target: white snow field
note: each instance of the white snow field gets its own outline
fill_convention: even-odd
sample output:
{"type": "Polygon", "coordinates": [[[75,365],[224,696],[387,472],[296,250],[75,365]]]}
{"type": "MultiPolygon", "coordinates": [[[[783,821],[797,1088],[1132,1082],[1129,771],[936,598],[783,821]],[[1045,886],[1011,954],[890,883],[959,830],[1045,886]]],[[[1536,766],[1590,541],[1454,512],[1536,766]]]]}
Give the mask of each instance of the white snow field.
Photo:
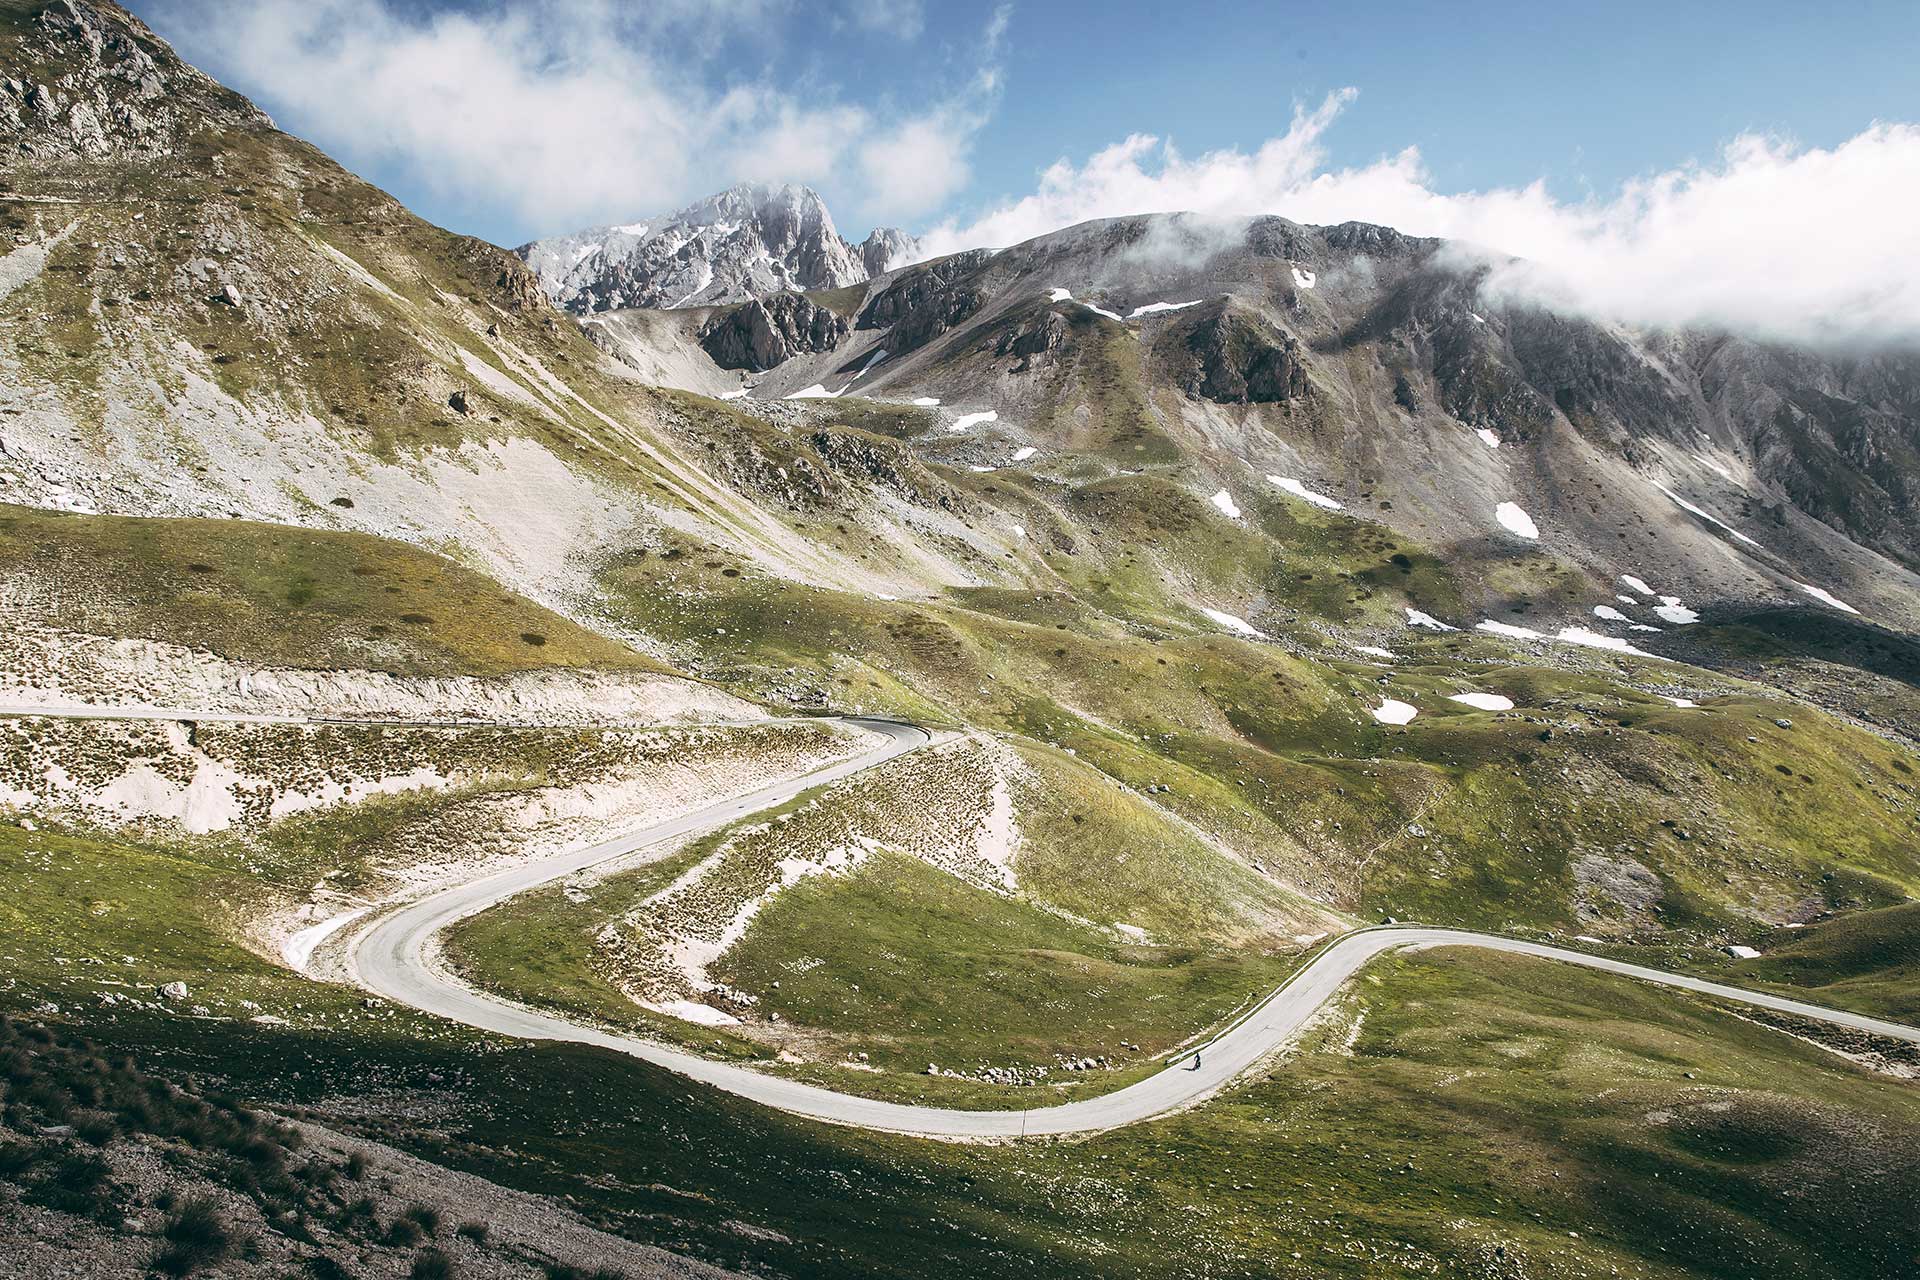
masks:
{"type": "Polygon", "coordinates": [[[1201,606],[1201,612],[1223,628],[1246,636],[1264,638],[1264,634],[1254,627],[1243,618],[1207,607],[1201,606]]]}
{"type": "Polygon", "coordinates": [[[1295,478],[1267,475],[1268,481],[1289,493],[1307,502],[1325,509],[1338,511],[1343,509],[1342,504],[1336,500],[1326,495],[1307,488],[1302,482],[1295,478]]]}
{"type": "Polygon", "coordinates": [[[1756,540],[1741,532],[1730,524],[1680,496],[1670,489],[1656,483],[1654,486],[1684,510],[1721,528],[1740,541],[1757,548],[1761,546],[1756,540]]]}
{"type": "Polygon", "coordinates": [[[1198,305],[1203,300],[1198,299],[1187,302],[1175,303],[1162,302],[1146,304],[1135,308],[1129,313],[1129,319],[1135,319],[1148,315],[1181,310],[1198,305]]]}
{"type": "Polygon", "coordinates": [[[1418,713],[1414,706],[1403,701],[1388,698],[1377,708],[1372,709],[1371,714],[1379,722],[1391,725],[1403,725],[1409,723],[1418,713]]]}
{"type": "Polygon", "coordinates": [[[1825,604],[1849,614],[1859,615],[1858,610],[1821,588],[1807,584],[1797,582],[1793,584],[1801,591],[1825,604]]]}
{"type": "Polygon", "coordinates": [[[1538,527],[1528,513],[1511,501],[1498,504],[1495,510],[1496,519],[1504,529],[1518,537],[1530,540],[1536,540],[1540,537],[1538,527]]]}
{"type": "Polygon", "coordinates": [[[963,432],[975,425],[985,422],[996,422],[999,418],[996,410],[987,410],[962,415],[949,425],[948,430],[953,433],[963,432]]]}

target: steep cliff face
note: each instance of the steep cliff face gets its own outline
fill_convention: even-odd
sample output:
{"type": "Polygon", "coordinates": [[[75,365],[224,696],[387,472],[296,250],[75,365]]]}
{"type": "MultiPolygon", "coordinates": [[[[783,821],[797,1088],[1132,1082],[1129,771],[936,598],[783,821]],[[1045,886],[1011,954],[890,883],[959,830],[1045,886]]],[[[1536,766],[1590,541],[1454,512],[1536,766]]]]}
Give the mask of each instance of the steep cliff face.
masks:
{"type": "Polygon", "coordinates": [[[764,372],[802,353],[831,352],[849,332],[848,321],[826,308],[815,305],[802,295],[789,293],[749,301],[710,320],[700,331],[701,346],[722,369],[764,372]]]}
{"type": "Polygon", "coordinates": [[[249,102],[178,59],[144,24],[124,12],[72,0],[57,0],[52,4],[16,6],[18,15],[5,41],[5,76],[0,78],[0,148],[7,161],[45,165],[63,160],[153,157],[174,153],[192,134],[210,129],[271,127],[271,121],[249,102]]]}

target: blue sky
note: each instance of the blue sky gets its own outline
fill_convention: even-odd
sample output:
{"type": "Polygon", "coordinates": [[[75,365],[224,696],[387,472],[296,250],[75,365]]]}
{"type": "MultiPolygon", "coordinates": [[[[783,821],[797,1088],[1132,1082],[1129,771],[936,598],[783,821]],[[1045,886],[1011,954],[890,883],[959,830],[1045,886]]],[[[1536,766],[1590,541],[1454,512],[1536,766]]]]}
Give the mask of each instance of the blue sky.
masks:
{"type": "MultiPolygon", "coordinates": [[[[1521,5],[1331,4],[1022,3],[1006,9],[1004,37],[988,47],[996,5],[876,0],[818,3],[480,5],[439,0],[255,0],[134,0],[133,6],[192,59],[256,97],[284,127],[313,139],[435,221],[508,244],[590,220],[649,214],[742,177],[790,177],[820,186],[853,234],[884,218],[916,228],[970,216],[1031,191],[1042,168],[1062,158],[1077,162],[1133,133],[1170,139],[1187,155],[1219,148],[1251,149],[1285,130],[1294,107],[1347,87],[1359,91],[1319,140],[1329,167],[1358,166],[1415,145],[1437,190],[1466,191],[1544,181],[1562,201],[1613,193],[1625,179],[1712,157],[1734,136],[1755,130],[1831,147],[1878,120],[1920,120],[1920,7],[1910,3],[1521,5]],[[865,113],[843,127],[850,136],[917,113],[938,112],[958,140],[952,179],[909,192],[878,190],[857,162],[741,165],[734,149],[718,145],[669,167],[621,156],[616,136],[599,163],[642,170],[639,181],[543,202],[501,189],[513,175],[449,183],[429,137],[395,147],[361,110],[369,67],[291,51],[302,34],[318,45],[375,12],[401,29],[426,30],[449,16],[484,22],[518,11],[533,32],[604,23],[647,64],[718,94],[770,85],[804,110],[836,105],[865,113]],[[251,43],[234,38],[246,9],[282,23],[251,43]],[[322,14],[303,34],[292,13],[322,14]]],[[[545,71],[560,79],[597,57],[594,49],[546,53],[545,71]]],[[[588,115],[561,127],[591,134],[597,123],[588,115]]]]}
{"type": "Polygon", "coordinates": [[[1130,0],[942,4],[891,0],[130,0],[189,59],[253,97],[280,121],[439,224],[505,243],[654,215],[741,180],[791,180],[821,189],[850,239],[884,223],[922,234],[925,252],[1011,243],[1087,218],[1181,209],[1216,216],[1274,212],[1313,224],[1364,219],[1524,257],[1547,287],[1580,305],[1648,323],[1743,323],[1815,336],[1920,332],[1920,4],[1521,4],[1175,4],[1130,0]]]}
{"type": "Polygon", "coordinates": [[[1349,86],[1360,92],[1326,139],[1333,164],[1359,164],[1410,145],[1418,145],[1437,184],[1450,191],[1516,185],[1544,177],[1555,194],[1570,199],[1714,153],[1735,135],[1751,131],[1784,133],[1814,145],[1836,145],[1877,119],[1920,121],[1920,6],[1912,3],[1752,4],[1649,3],[1545,4],[1322,3],[1173,5],[1118,0],[1104,5],[1032,5],[1019,11],[1012,27],[1003,106],[980,140],[976,198],[1026,190],[1035,170],[1061,155],[1081,155],[1133,131],[1169,135],[1189,151],[1253,145],[1283,128],[1290,104],[1349,86]]]}

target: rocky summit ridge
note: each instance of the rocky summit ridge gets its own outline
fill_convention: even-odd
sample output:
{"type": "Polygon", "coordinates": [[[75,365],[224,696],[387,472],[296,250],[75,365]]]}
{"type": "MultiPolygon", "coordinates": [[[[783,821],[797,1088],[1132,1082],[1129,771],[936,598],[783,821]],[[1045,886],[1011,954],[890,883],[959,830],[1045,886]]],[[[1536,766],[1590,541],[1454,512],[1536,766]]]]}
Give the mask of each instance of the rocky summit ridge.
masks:
{"type": "Polygon", "coordinates": [[[824,200],[810,188],[789,184],[741,183],[667,215],[534,241],[516,250],[557,304],[577,314],[633,307],[672,308],[733,303],[786,291],[840,288],[861,283],[910,257],[917,242],[898,228],[878,228],[857,245],[840,237],[824,200]]]}

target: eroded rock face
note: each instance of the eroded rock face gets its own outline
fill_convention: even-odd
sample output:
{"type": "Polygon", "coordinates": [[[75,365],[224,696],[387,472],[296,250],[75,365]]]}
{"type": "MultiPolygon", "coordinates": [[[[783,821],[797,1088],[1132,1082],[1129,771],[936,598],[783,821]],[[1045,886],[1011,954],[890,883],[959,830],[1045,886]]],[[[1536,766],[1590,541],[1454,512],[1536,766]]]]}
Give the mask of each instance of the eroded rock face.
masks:
{"type": "Polygon", "coordinates": [[[798,354],[831,351],[846,337],[850,327],[844,318],[798,294],[788,293],[750,302],[710,321],[700,332],[700,344],[721,368],[759,372],[768,370],[798,354]]]}
{"type": "Polygon", "coordinates": [[[814,432],[809,442],[827,466],[857,483],[880,485],[917,502],[949,510],[964,509],[965,504],[960,495],[938,479],[919,461],[908,444],[850,428],[825,428],[814,432]]]}
{"type": "Polygon", "coordinates": [[[115,7],[82,0],[57,0],[38,13],[25,37],[9,57],[8,77],[0,81],[0,160],[160,155],[174,151],[188,133],[203,123],[271,125],[271,121],[244,99],[168,55],[165,47],[144,24],[115,7]]]}
{"type": "Polygon", "coordinates": [[[1246,231],[1246,242],[1249,249],[1259,256],[1298,261],[1307,260],[1314,256],[1317,248],[1311,232],[1306,228],[1278,216],[1263,216],[1251,220],[1246,231]]]}
{"type": "Polygon", "coordinates": [[[1037,364],[1042,364],[1065,342],[1069,329],[1068,320],[1057,311],[1048,310],[1025,325],[1003,334],[996,345],[995,354],[1001,356],[1013,355],[1020,358],[1014,371],[1024,372],[1037,364]]]}
{"type": "Polygon", "coordinates": [[[992,257],[990,251],[978,250],[956,255],[903,273],[865,307],[857,321],[858,329],[891,329],[887,348],[897,356],[921,347],[946,333],[977,312],[988,300],[984,291],[968,278],[992,257]]]}
{"type": "Polygon", "coordinates": [[[790,185],[740,184],[672,213],[622,225],[591,228],[568,235],[534,241],[516,250],[558,305],[579,314],[633,307],[667,308],[729,304],[795,290],[832,289],[861,283],[911,254],[916,242],[899,229],[880,228],[856,246],[840,237],[822,197],[808,188],[790,185]]]}
{"type": "Polygon", "coordinates": [[[1187,342],[1194,362],[1186,384],[1187,394],[1225,403],[1277,403],[1302,399],[1312,391],[1305,355],[1297,339],[1251,317],[1227,310],[1196,325],[1187,342]]]}
{"type": "Polygon", "coordinates": [[[918,241],[912,236],[896,228],[877,228],[855,249],[869,278],[882,274],[895,264],[904,261],[917,249],[918,241]]]}

